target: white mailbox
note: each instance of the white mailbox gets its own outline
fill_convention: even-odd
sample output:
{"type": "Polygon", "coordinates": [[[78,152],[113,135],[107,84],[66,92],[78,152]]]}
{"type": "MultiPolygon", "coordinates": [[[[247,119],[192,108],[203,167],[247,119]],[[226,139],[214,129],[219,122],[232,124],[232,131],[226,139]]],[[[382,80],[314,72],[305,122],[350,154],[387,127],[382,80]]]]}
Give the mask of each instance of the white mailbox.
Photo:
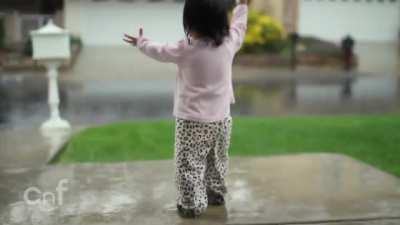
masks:
{"type": "Polygon", "coordinates": [[[37,60],[56,59],[69,59],[71,54],[70,51],[70,36],[68,32],[55,25],[52,20],[48,20],[50,21],[43,27],[37,30],[31,32],[33,52],[33,58],[37,60]]]}
{"type": "Polygon", "coordinates": [[[66,129],[70,129],[70,124],[65,120],[61,118],[59,110],[59,102],[60,104],[58,85],[58,69],[64,60],[70,58],[70,40],[68,32],[58,27],[50,20],[45,26],[35,31],[31,32],[33,52],[33,59],[40,61],[47,68],[48,86],[48,101],[50,112],[50,117],[46,122],[42,124],[42,130],[66,129]]]}

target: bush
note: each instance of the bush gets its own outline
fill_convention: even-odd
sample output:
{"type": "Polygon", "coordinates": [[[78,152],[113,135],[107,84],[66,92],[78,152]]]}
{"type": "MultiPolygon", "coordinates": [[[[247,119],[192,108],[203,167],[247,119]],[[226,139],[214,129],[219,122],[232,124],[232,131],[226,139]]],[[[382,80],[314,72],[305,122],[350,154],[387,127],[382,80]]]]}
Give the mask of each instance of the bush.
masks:
{"type": "Polygon", "coordinates": [[[73,45],[78,45],[76,46],[82,47],[83,45],[81,38],[78,36],[71,35],[70,40],[71,47],[73,45]]]}
{"type": "Polygon", "coordinates": [[[31,57],[33,54],[33,48],[31,38],[29,38],[24,44],[23,51],[23,53],[26,57],[27,56],[31,57]]]}
{"type": "Polygon", "coordinates": [[[249,14],[248,26],[248,30],[243,45],[242,52],[249,53],[255,53],[272,52],[274,53],[279,52],[287,45],[287,41],[285,39],[285,32],[283,27],[281,23],[273,18],[266,15],[260,12],[255,11],[251,10],[249,14]]]}

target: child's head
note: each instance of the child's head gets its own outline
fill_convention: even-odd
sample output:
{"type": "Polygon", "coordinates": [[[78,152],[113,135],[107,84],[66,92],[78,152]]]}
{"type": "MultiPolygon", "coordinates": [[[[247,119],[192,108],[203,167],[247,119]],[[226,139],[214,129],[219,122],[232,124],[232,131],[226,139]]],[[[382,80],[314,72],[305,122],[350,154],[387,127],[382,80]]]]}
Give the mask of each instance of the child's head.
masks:
{"type": "Polygon", "coordinates": [[[228,12],[232,5],[233,0],[186,0],[185,3],[183,17],[183,24],[186,35],[193,34],[198,37],[205,38],[212,40],[217,47],[222,44],[225,37],[229,35],[229,28],[230,28],[228,16],[228,12]]]}

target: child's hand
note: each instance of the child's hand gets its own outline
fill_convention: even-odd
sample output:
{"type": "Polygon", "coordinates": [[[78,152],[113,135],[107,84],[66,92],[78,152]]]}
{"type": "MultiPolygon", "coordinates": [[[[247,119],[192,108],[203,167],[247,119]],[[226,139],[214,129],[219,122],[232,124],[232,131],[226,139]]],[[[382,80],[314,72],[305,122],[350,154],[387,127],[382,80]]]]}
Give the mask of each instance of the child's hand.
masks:
{"type": "Polygon", "coordinates": [[[137,37],[131,36],[127,34],[124,34],[125,38],[123,40],[128,43],[134,46],[137,46],[138,38],[143,37],[143,30],[141,27],[139,30],[139,36],[137,37]]]}
{"type": "Polygon", "coordinates": [[[242,4],[246,4],[247,5],[248,4],[248,0],[240,0],[239,3],[242,4]]]}

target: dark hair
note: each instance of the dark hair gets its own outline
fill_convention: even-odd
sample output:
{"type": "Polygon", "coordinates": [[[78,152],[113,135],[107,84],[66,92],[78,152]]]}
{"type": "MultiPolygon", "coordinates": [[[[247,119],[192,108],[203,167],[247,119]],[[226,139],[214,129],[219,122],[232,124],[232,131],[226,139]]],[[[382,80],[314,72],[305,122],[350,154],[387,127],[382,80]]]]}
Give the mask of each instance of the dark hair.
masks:
{"type": "Polygon", "coordinates": [[[234,0],[186,0],[185,3],[183,15],[183,24],[184,30],[187,36],[192,32],[194,32],[201,36],[201,38],[204,38],[212,40],[215,46],[220,46],[223,42],[225,37],[229,35],[229,28],[230,28],[228,16],[228,11],[232,8],[234,0]]]}

